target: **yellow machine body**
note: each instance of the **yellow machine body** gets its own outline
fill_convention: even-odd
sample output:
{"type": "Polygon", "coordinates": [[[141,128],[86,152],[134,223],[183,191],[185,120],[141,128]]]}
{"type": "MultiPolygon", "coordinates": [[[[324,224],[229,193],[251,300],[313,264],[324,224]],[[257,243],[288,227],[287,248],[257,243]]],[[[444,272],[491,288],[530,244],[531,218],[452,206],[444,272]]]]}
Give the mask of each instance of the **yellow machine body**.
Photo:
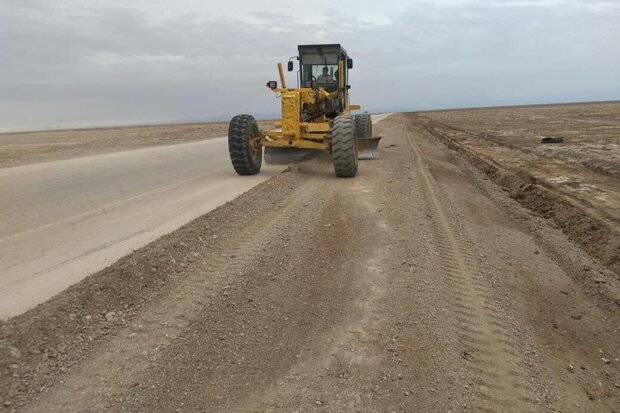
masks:
{"type": "Polygon", "coordinates": [[[234,169],[240,175],[253,175],[259,173],[264,156],[266,162],[272,164],[287,164],[302,161],[315,150],[330,152],[336,177],[351,178],[357,176],[358,160],[375,158],[379,137],[372,137],[372,119],[369,113],[352,116],[351,111],[360,109],[360,105],[350,105],[349,100],[349,69],[353,69],[353,61],[339,44],[298,45],[299,55],[289,59],[287,68],[289,72],[294,70],[293,58],[299,61],[297,87],[288,89],[281,62],[277,65],[280,83],[280,88],[277,81],[269,81],[266,86],[280,98],[281,118],[275,123],[275,129],[261,130],[254,116],[243,114],[237,115],[231,119],[229,126],[228,141],[230,158],[234,169]]]}
{"type": "MultiPolygon", "coordinates": [[[[265,147],[284,147],[306,149],[329,150],[331,146],[330,136],[333,120],[325,115],[325,107],[330,101],[332,108],[336,99],[344,100],[345,88],[345,61],[341,60],[338,63],[339,71],[337,91],[329,92],[322,87],[312,88],[305,87],[287,88],[281,63],[277,64],[282,87],[271,88],[272,91],[280,95],[281,103],[281,120],[276,122],[274,130],[261,130],[261,145],[265,147]],[[317,107],[319,116],[307,121],[302,121],[301,116],[304,105],[317,107]]],[[[343,110],[337,114],[347,114],[354,110],[359,110],[361,106],[347,104],[343,110]]]]}

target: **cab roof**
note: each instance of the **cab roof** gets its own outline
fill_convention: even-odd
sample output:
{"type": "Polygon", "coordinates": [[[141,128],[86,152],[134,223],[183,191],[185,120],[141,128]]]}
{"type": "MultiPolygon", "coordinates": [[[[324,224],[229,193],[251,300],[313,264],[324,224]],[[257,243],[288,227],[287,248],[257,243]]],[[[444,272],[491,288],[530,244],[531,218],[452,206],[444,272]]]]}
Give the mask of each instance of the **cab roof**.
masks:
{"type": "Polygon", "coordinates": [[[326,47],[333,48],[337,48],[347,56],[348,56],[348,54],[346,50],[339,44],[335,43],[331,44],[314,44],[298,45],[298,49],[300,53],[303,49],[316,49],[326,47]]]}

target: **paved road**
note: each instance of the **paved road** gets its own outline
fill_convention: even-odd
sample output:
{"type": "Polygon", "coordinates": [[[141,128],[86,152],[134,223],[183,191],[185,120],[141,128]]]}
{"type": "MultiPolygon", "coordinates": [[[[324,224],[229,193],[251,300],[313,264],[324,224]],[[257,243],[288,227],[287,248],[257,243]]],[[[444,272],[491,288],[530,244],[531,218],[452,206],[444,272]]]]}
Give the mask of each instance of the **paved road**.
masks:
{"type": "MultiPolygon", "coordinates": [[[[230,165],[226,137],[192,143],[157,147],[0,169],[0,307],[0,318],[6,318],[22,313],[92,273],[112,263],[117,259],[236,197],[284,168],[265,164],[259,175],[246,177],[236,175],[230,165]]],[[[377,122],[387,115],[378,115],[377,122]]]]}

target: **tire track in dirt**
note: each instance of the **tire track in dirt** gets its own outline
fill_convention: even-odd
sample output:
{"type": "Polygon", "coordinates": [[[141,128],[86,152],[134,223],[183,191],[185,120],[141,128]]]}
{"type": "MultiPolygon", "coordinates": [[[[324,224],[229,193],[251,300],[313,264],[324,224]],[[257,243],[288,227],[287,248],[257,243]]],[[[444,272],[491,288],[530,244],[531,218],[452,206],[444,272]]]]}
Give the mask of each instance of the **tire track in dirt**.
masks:
{"type": "Polygon", "coordinates": [[[501,186],[510,192],[511,196],[527,207],[554,221],[563,231],[618,274],[618,260],[615,256],[618,250],[617,236],[620,232],[620,218],[615,212],[620,210],[620,206],[613,188],[609,186],[608,177],[604,177],[594,171],[580,169],[559,159],[543,157],[510,145],[506,147],[527,158],[527,162],[538,165],[538,173],[513,154],[501,152],[502,145],[488,140],[482,135],[454,127],[422,115],[415,115],[422,127],[450,148],[462,153],[501,186]],[[464,137],[479,137],[488,147],[480,146],[468,142],[464,137]],[[576,183],[560,183],[565,177],[578,178],[576,183]],[[578,192],[588,189],[589,197],[578,192]],[[488,148],[494,148],[490,156],[488,148]]]}
{"type": "MultiPolygon", "coordinates": [[[[385,221],[372,221],[377,206],[372,192],[363,181],[358,180],[346,186],[335,186],[325,191],[331,200],[328,208],[323,208],[318,226],[330,226],[329,222],[348,222],[351,214],[350,208],[355,209],[355,216],[364,222],[359,227],[374,235],[372,242],[366,243],[361,254],[359,245],[341,245],[341,251],[354,259],[344,267],[334,269],[331,275],[336,278],[345,278],[355,274],[348,289],[355,292],[355,311],[347,309],[345,319],[335,326],[327,327],[308,342],[300,349],[296,361],[285,371],[261,394],[234,407],[234,411],[288,411],[303,406],[302,411],[308,407],[328,405],[327,411],[373,411],[373,402],[365,391],[354,388],[345,389],[336,397],[325,388],[325,382],[349,380],[356,370],[368,371],[371,377],[376,370],[382,367],[380,350],[371,344],[375,339],[375,332],[381,330],[381,318],[377,313],[378,302],[384,299],[387,262],[393,258],[389,246],[390,232],[385,221]]],[[[352,304],[342,303],[344,309],[352,304]]]]}
{"type": "Polygon", "coordinates": [[[492,292],[487,284],[478,280],[476,276],[480,271],[474,258],[471,253],[467,237],[451,221],[448,200],[438,191],[438,187],[424,159],[421,149],[414,139],[413,135],[401,119],[402,132],[415,156],[419,180],[420,190],[433,212],[430,217],[434,234],[434,241],[438,248],[448,286],[458,293],[451,303],[454,315],[456,333],[465,346],[462,357],[471,363],[470,370],[478,376],[476,398],[480,403],[476,408],[485,411],[525,411],[533,409],[528,389],[523,383],[525,379],[522,369],[524,362],[519,355],[518,344],[512,335],[499,307],[494,303],[492,292]]]}
{"type": "Polygon", "coordinates": [[[316,185],[312,186],[313,178],[309,177],[291,197],[277,204],[274,213],[262,214],[242,232],[224,242],[220,247],[201,257],[199,265],[164,297],[141,311],[141,315],[132,320],[131,328],[123,329],[110,341],[97,350],[97,355],[67,380],[32,407],[31,411],[76,410],[107,409],[115,394],[121,394],[126,388],[140,382],[140,377],[152,363],[157,361],[168,346],[188,328],[192,328],[193,322],[209,306],[209,302],[219,295],[228,296],[227,290],[237,271],[236,265],[242,258],[255,254],[263,248],[264,243],[298,214],[300,204],[306,204],[321,197],[316,185]]]}
{"type": "MultiPolygon", "coordinates": [[[[331,167],[327,174],[323,163],[317,172],[312,164],[300,166],[296,176],[309,183],[298,188],[305,194],[296,203],[297,213],[289,221],[276,224],[262,251],[246,258],[235,275],[234,285],[227,299],[215,299],[194,325],[192,331],[187,331],[166,353],[166,358],[149,370],[143,379],[144,389],[126,397],[132,399],[130,410],[172,409],[184,401],[187,410],[205,409],[211,411],[264,411],[273,406],[281,378],[308,352],[320,356],[324,333],[349,318],[348,308],[355,305],[359,287],[354,279],[357,272],[350,271],[358,251],[352,246],[358,243],[355,227],[350,224],[351,212],[338,192],[342,182],[327,186],[333,178],[331,167]],[[187,392],[193,395],[190,400],[182,395],[187,392]],[[192,371],[195,365],[203,368],[198,372],[192,371]],[[330,177],[321,180],[320,175],[330,177]]],[[[313,395],[304,389],[283,396],[284,403],[301,403],[316,407],[313,395]]],[[[311,361],[313,366],[318,363],[314,357],[311,361]]]]}

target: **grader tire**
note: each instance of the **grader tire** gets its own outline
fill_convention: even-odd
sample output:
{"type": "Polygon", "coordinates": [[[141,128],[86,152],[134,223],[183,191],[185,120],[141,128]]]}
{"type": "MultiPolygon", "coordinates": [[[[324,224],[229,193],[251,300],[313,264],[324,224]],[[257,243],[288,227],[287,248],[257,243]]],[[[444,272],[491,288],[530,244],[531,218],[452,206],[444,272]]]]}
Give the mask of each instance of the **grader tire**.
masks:
{"type": "Polygon", "coordinates": [[[368,138],[372,138],[372,120],[371,115],[367,114],[361,114],[354,117],[355,126],[356,138],[361,139],[368,138]]]}
{"type": "Polygon", "coordinates": [[[237,115],[230,120],[228,135],[228,142],[230,158],[234,169],[239,175],[252,175],[256,174],[260,171],[262,163],[262,148],[260,145],[260,135],[258,126],[256,120],[250,115],[237,115]]]}
{"type": "Polygon", "coordinates": [[[358,162],[357,145],[355,133],[354,121],[352,116],[343,115],[345,116],[339,116],[334,119],[333,126],[331,134],[332,138],[332,153],[334,169],[337,176],[343,178],[350,178],[356,175],[358,168],[358,162]]]}

